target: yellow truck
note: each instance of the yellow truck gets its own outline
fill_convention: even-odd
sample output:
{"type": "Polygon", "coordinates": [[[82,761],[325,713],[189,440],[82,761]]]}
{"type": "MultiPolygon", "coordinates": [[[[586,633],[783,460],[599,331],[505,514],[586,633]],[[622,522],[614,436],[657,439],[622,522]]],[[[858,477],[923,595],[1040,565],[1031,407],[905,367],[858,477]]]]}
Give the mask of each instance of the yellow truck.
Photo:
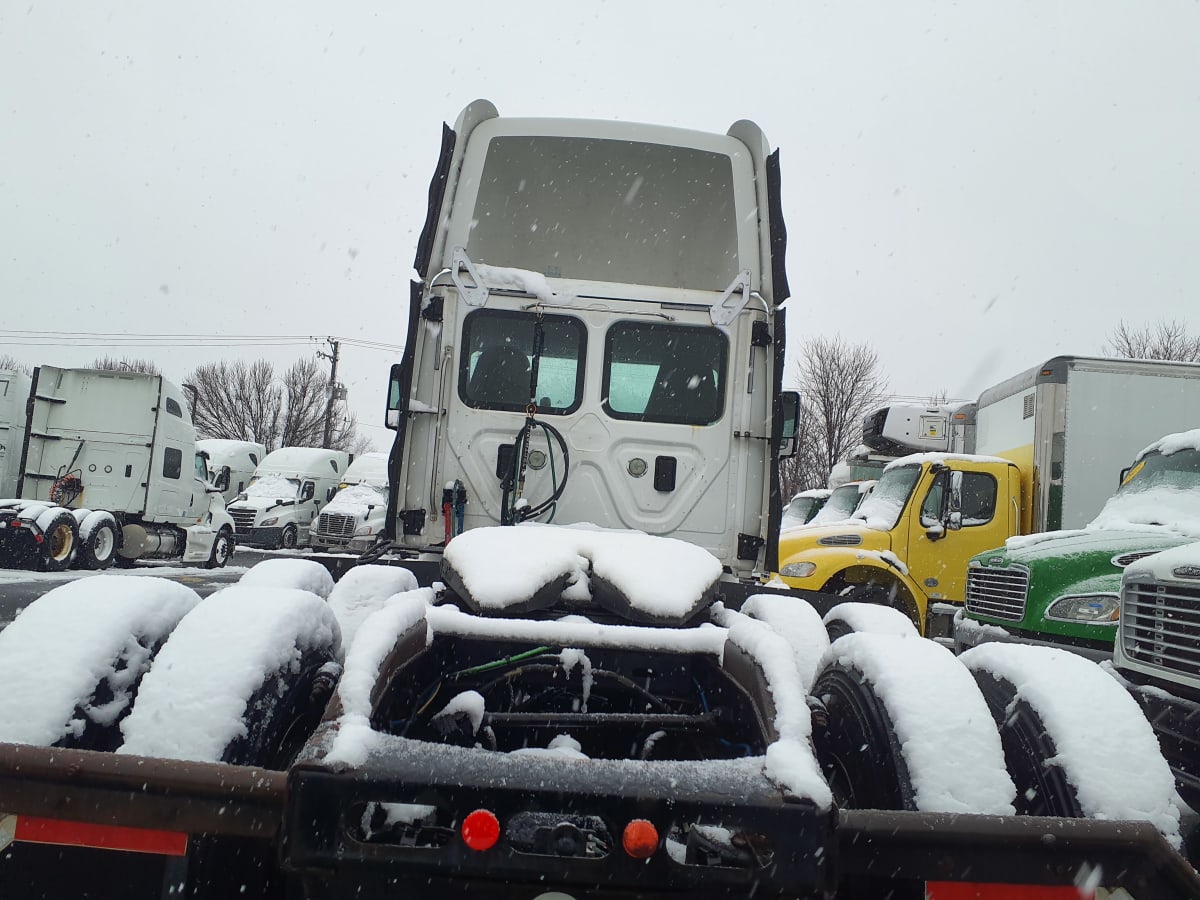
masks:
{"type": "MultiPolygon", "coordinates": [[[[849,600],[883,603],[904,611],[927,636],[943,637],[964,600],[968,559],[1003,544],[1012,536],[1081,526],[1091,520],[1118,485],[1120,472],[1140,449],[1200,411],[1199,366],[1178,363],[1058,356],[982,392],[976,405],[974,430],[962,453],[924,453],[900,458],[887,465],[873,492],[849,521],[825,528],[810,527],[780,535],[779,576],[788,586],[837,594],[849,600]]],[[[879,412],[868,418],[868,432],[897,434],[879,423],[879,412]]]]}

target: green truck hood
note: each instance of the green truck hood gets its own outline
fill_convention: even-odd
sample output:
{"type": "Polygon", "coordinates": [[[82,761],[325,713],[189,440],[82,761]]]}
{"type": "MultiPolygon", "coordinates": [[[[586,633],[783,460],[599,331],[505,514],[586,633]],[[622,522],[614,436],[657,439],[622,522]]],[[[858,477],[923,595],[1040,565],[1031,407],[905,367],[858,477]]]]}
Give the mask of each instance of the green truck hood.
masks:
{"type": "Polygon", "coordinates": [[[1049,606],[1059,597],[1101,593],[1118,594],[1123,568],[1136,558],[1188,542],[1183,536],[1162,530],[1095,530],[1053,532],[1011,539],[1006,546],[979,554],[970,561],[971,566],[998,568],[1021,566],[1029,570],[1029,584],[1024,617],[1019,621],[1003,620],[966,612],[968,617],[1014,629],[1040,634],[1051,640],[1056,636],[1111,643],[1115,636],[1115,623],[1101,625],[1053,620],[1045,617],[1049,606]]]}

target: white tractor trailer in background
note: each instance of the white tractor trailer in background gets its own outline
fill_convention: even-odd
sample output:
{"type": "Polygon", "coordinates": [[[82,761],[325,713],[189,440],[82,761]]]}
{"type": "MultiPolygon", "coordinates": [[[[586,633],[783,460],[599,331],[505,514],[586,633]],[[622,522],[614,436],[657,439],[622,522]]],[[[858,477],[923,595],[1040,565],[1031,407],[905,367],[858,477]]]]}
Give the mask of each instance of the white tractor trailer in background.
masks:
{"type": "Polygon", "coordinates": [[[25,406],[14,496],[0,501],[0,566],[59,571],[70,567],[94,569],[130,564],[139,559],[174,559],[223,567],[234,548],[234,526],[219,492],[210,485],[204,459],[197,450],[195,431],[179,388],[160,376],[140,373],[41,366],[34,370],[25,406]]]}

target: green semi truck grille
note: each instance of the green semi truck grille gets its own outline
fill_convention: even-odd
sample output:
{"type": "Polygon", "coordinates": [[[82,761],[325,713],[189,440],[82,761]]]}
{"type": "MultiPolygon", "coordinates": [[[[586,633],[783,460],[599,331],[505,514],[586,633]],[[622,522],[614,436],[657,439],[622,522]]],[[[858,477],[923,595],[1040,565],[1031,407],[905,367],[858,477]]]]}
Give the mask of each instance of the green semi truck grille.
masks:
{"type": "Polygon", "coordinates": [[[968,570],[965,603],[967,612],[986,618],[992,618],[1010,621],[1019,621],[1024,617],[1029,581],[1029,571],[1023,567],[998,568],[986,567],[973,567],[968,570]]]}
{"type": "Polygon", "coordinates": [[[1127,657],[1147,664],[1192,675],[1200,674],[1200,588],[1171,584],[1132,584],[1127,585],[1122,601],[1121,624],[1122,647],[1127,657]]]}

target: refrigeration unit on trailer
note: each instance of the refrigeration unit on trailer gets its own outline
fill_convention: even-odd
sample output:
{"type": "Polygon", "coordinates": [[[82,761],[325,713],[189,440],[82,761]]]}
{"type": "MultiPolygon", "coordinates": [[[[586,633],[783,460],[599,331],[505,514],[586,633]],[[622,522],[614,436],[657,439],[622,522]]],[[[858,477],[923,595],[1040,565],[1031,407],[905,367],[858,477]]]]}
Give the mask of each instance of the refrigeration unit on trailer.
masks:
{"type": "Polygon", "coordinates": [[[219,493],[209,486],[204,461],[196,446],[195,432],[179,389],[160,375],[42,366],[34,371],[26,409],[17,498],[0,503],[0,559],[6,565],[60,570],[72,566],[97,569],[142,559],[172,559],[223,566],[233,550],[233,525],[219,493]]]}
{"type": "Polygon", "coordinates": [[[342,549],[354,552],[362,552],[377,542],[383,536],[387,514],[387,498],[388,482],[386,453],[371,452],[358,455],[348,467],[337,492],[332,501],[321,510],[310,533],[310,545],[315,549],[342,549]]]}
{"type": "Polygon", "coordinates": [[[344,451],[317,448],[285,447],[273,451],[262,459],[247,487],[228,508],[236,524],[239,544],[287,549],[308,545],[310,528],[318,512],[335,494],[350,463],[350,455],[344,451]]]}
{"type": "Polygon", "coordinates": [[[26,407],[31,383],[30,376],[18,370],[0,369],[0,499],[16,497],[20,473],[21,450],[24,442],[26,407]]]}
{"type": "Polygon", "coordinates": [[[197,446],[205,456],[210,482],[221,491],[226,503],[232,502],[245,488],[260,463],[267,455],[265,445],[251,441],[224,439],[205,439],[197,442],[197,446]]]}

